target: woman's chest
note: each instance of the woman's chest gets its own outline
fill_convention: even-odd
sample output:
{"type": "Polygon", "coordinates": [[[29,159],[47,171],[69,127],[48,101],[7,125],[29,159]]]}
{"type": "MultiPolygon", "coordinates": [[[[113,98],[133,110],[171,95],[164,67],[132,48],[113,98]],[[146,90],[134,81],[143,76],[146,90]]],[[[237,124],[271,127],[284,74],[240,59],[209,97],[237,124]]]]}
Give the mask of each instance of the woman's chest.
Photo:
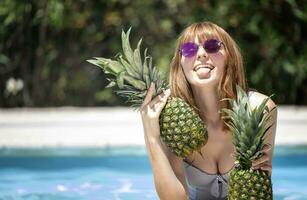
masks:
{"type": "Polygon", "coordinates": [[[232,143],[231,135],[228,133],[216,133],[216,135],[211,136],[209,131],[209,135],[207,144],[202,147],[200,152],[199,153],[195,153],[191,156],[188,159],[188,161],[193,163],[194,166],[196,166],[204,171],[206,171],[210,173],[221,173],[228,172],[233,166],[235,159],[233,155],[234,155],[235,148],[234,147],[232,143]]]}

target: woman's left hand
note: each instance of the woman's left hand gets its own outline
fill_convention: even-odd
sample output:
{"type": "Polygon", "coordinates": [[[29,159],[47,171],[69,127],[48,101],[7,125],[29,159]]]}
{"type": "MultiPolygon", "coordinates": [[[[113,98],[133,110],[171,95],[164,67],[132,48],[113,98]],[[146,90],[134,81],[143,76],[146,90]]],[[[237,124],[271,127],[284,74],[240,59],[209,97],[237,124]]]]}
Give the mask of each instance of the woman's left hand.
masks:
{"type": "Polygon", "coordinates": [[[255,159],[252,163],[252,169],[256,170],[259,169],[266,171],[268,171],[271,176],[272,169],[272,165],[271,160],[269,154],[270,151],[272,147],[268,145],[265,145],[261,151],[263,153],[261,157],[256,160],[255,159]]]}

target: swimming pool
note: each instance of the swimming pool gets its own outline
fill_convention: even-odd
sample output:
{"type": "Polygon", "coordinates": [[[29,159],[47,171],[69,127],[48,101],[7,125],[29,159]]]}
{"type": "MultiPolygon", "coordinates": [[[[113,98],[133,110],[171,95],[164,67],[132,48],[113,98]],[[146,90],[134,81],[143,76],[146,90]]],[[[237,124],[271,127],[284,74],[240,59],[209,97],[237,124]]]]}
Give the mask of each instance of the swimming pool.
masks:
{"type": "MultiPolygon", "coordinates": [[[[144,147],[122,147],[120,148],[85,149],[0,149],[0,199],[11,200],[70,200],[75,199],[106,200],[136,200],[141,199],[158,200],[155,190],[150,166],[144,147]]],[[[273,180],[274,200],[300,200],[307,199],[307,146],[280,146],[275,148],[273,180]]]]}

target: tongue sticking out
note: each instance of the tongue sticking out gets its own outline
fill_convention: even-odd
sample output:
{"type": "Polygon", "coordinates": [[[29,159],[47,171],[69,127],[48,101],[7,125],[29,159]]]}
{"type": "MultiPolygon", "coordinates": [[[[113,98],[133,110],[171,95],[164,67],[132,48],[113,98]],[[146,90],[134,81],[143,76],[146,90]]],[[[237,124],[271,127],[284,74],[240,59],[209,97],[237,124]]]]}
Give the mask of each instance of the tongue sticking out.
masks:
{"type": "Polygon", "coordinates": [[[196,71],[197,75],[201,78],[205,78],[209,77],[209,72],[210,74],[211,69],[207,68],[201,68],[196,71]]]}

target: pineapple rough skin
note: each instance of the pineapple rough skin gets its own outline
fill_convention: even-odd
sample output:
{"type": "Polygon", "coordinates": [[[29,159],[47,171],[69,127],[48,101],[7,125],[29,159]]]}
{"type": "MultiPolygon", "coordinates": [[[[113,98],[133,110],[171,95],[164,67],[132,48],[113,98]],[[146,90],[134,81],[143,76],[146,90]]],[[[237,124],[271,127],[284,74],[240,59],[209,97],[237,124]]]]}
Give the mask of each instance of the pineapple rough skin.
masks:
{"type": "Polygon", "coordinates": [[[175,154],[180,157],[185,158],[191,154],[195,151],[200,151],[201,147],[207,143],[208,139],[207,129],[206,128],[198,114],[192,109],[192,107],[180,98],[176,97],[170,97],[166,105],[162,111],[159,120],[161,132],[161,138],[171,150],[175,154]]]}
{"type": "Polygon", "coordinates": [[[229,187],[228,185],[229,190],[228,199],[231,200],[272,200],[273,196],[272,189],[272,184],[271,179],[268,174],[267,172],[260,170],[245,169],[235,168],[230,174],[229,187]]]}

